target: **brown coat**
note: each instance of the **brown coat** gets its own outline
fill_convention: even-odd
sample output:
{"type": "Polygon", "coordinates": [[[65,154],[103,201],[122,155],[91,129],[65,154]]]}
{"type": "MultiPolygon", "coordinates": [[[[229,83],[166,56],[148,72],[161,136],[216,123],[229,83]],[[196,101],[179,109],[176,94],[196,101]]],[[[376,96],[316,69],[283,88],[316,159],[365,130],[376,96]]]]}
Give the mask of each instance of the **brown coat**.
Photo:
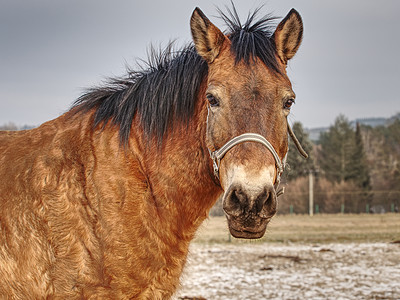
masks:
{"type": "Polygon", "coordinates": [[[85,115],[68,113],[35,129],[25,132],[0,132],[0,255],[0,295],[16,299],[39,298],[74,299],[78,298],[165,299],[172,295],[179,283],[179,278],[187,256],[189,242],[220,192],[219,188],[211,180],[208,157],[203,154],[202,133],[195,126],[178,128],[171,138],[165,142],[161,153],[155,148],[144,148],[139,131],[133,126],[129,150],[124,150],[120,145],[117,129],[109,125],[103,130],[92,131],[92,112],[85,115]]]}

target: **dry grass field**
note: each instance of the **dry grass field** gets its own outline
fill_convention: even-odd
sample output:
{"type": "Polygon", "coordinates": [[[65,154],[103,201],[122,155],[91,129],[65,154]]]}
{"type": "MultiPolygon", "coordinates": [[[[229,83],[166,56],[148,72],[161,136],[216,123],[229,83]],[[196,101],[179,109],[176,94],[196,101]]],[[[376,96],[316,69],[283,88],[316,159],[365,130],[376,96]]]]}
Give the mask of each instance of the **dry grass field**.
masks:
{"type": "Polygon", "coordinates": [[[312,217],[301,215],[281,215],[275,217],[264,238],[254,241],[247,241],[231,238],[230,243],[225,217],[214,217],[205,222],[191,246],[187,264],[182,279],[182,286],[173,299],[207,299],[220,300],[244,299],[248,300],[271,299],[355,299],[400,299],[400,214],[366,215],[317,215],[312,217]]]}
{"type": "MultiPolygon", "coordinates": [[[[333,243],[356,242],[392,242],[400,239],[400,214],[319,214],[312,217],[305,215],[279,215],[274,217],[268,227],[267,232],[264,237],[256,242],[291,243],[333,243]]],[[[204,222],[197,235],[195,242],[199,243],[220,243],[229,242],[229,233],[226,222],[225,217],[211,217],[204,222]]],[[[231,243],[251,243],[255,241],[238,240],[231,237],[231,243]]]]}

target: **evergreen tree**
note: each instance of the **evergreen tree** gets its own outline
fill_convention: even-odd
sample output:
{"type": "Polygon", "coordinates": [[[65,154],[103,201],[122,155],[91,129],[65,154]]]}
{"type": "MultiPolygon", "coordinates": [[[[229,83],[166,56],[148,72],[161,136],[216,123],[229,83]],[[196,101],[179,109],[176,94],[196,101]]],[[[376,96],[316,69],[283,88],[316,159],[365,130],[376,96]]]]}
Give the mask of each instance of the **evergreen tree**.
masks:
{"type": "Polygon", "coordinates": [[[370,177],[368,165],[365,152],[361,133],[361,129],[359,123],[357,123],[356,126],[354,147],[351,159],[349,166],[349,171],[348,180],[353,180],[355,184],[359,187],[364,190],[370,190],[371,186],[370,185],[370,177]]]}
{"type": "Polygon", "coordinates": [[[310,156],[306,159],[298,152],[295,145],[289,137],[289,151],[287,160],[288,170],[288,180],[293,180],[305,175],[311,170],[314,170],[314,163],[312,151],[313,149],[313,145],[308,135],[300,122],[295,122],[292,127],[293,131],[298,139],[303,148],[307,153],[310,156]]]}
{"type": "Polygon", "coordinates": [[[368,162],[368,167],[370,175],[371,187],[370,195],[372,196],[372,203],[383,205],[389,212],[393,207],[400,207],[400,120],[394,118],[385,126],[380,126],[373,128],[362,127],[364,142],[364,147],[368,162]]]}
{"type": "Polygon", "coordinates": [[[349,178],[355,185],[359,190],[359,194],[356,200],[357,200],[359,208],[364,207],[368,204],[370,205],[372,200],[371,188],[370,173],[369,167],[365,153],[363,140],[361,131],[361,127],[358,122],[356,125],[355,137],[355,141],[352,158],[351,165],[351,171],[349,178]]]}
{"type": "Polygon", "coordinates": [[[368,152],[369,161],[371,162],[371,173],[373,176],[372,184],[374,188],[380,190],[389,189],[400,190],[400,175],[399,177],[400,169],[400,120],[394,120],[390,125],[377,127],[371,130],[371,134],[373,142],[371,151],[368,152]]]}
{"type": "Polygon", "coordinates": [[[329,131],[321,134],[320,141],[321,147],[319,153],[319,164],[327,179],[333,182],[342,183],[353,177],[353,175],[351,162],[353,153],[355,136],[349,122],[345,116],[341,115],[336,118],[334,125],[330,127],[329,131]]]}
{"type": "Polygon", "coordinates": [[[387,128],[386,140],[385,145],[384,151],[387,153],[387,157],[386,162],[388,165],[388,173],[384,175],[390,174],[389,179],[390,188],[393,190],[400,191],[400,120],[398,119],[390,124],[387,128]]]}

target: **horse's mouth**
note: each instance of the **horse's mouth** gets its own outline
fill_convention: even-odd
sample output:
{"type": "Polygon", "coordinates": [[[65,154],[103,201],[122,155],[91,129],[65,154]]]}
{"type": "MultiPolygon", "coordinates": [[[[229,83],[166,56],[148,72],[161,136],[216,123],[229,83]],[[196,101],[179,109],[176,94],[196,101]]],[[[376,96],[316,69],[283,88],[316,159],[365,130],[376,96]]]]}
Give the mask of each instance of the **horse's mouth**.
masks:
{"type": "Polygon", "coordinates": [[[230,232],[232,236],[236,238],[251,239],[258,239],[264,236],[264,235],[266,231],[267,224],[257,228],[245,228],[247,227],[239,228],[235,228],[229,224],[228,226],[230,232]]]}

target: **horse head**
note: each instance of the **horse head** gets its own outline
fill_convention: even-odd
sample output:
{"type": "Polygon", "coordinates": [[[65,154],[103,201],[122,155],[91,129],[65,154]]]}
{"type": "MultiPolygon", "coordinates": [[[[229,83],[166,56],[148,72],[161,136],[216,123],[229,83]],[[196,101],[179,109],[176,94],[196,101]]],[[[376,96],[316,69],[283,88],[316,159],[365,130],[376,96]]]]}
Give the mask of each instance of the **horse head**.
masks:
{"type": "Polygon", "coordinates": [[[295,101],[295,95],[286,72],[287,62],[294,56],[302,41],[303,27],[300,15],[293,8],[279,24],[274,33],[266,34],[266,24],[260,21],[251,26],[244,25],[241,30],[233,30],[234,34],[224,34],[208,19],[200,9],[196,8],[191,18],[191,32],[197,52],[208,63],[208,73],[204,97],[208,110],[206,136],[206,144],[214,159],[214,171],[224,191],[223,206],[228,222],[229,230],[233,236],[243,238],[259,238],[264,235],[267,225],[277,211],[277,187],[288,149],[288,131],[287,118],[295,101]],[[235,137],[242,137],[240,141],[232,142],[235,137]],[[224,153],[217,152],[225,148],[224,153]],[[219,153],[220,157],[214,158],[219,153]]]}

